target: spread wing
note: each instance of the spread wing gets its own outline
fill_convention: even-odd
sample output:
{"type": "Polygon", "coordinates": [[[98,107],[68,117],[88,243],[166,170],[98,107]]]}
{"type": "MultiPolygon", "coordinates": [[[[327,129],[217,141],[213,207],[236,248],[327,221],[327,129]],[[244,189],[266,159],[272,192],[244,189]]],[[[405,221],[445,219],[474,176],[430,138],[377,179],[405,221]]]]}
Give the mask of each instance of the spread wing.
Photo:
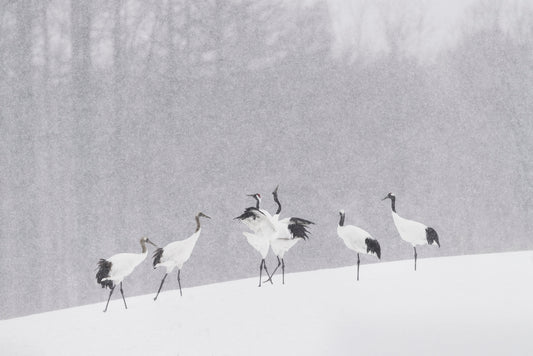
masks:
{"type": "Polygon", "coordinates": [[[300,238],[304,239],[304,240],[309,238],[308,233],[307,226],[308,226],[315,223],[308,220],[303,219],[295,217],[291,217],[289,220],[288,228],[293,238],[300,238]]]}
{"type": "Polygon", "coordinates": [[[272,220],[272,216],[268,213],[254,207],[249,207],[239,216],[234,218],[241,221],[255,233],[273,233],[275,230],[272,220]]]}

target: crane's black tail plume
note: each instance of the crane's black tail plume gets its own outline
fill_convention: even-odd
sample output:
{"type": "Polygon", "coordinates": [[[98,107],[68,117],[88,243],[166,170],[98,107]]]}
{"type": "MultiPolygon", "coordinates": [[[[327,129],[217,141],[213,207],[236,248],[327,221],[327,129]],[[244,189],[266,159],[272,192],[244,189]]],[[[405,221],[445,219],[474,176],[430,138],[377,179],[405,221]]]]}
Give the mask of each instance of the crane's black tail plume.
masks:
{"type": "Polygon", "coordinates": [[[163,254],[164,250],[163,248],[160,248],[156,249],[153,255],[153,267],[155,270],[157,263],[158,265],[161,261],[161,258],[163,254]]]}
{"type": "Polygon", "coordinates": [[[431,227],[427,227],[426,230],[426,236],[428,244],[431,245],[435,242],[439,247],[440,248],[439,238],[437,232],[432,228],[431,227]]]}
{"type": "Polygon", "coordinates": [[[301,238],[305,240],[309,238],[308,233],[307,226],[308,226],[315,223],[308,220],[302,219],[303,218],[292,217],[291,219],[290,217],[288,228],[291,233],[293,238],[301,238]]]}
{"type": "Polygon", "coordinates": [[[378,241],[374,239],[369,238],[365,238],[365,243],[367,247],[367,253],[375,253],[379,260],[381,257],[381,249],[378,241]]]}
{"type": "Polygon", "coordinates": [[[114,286],[113,281],[111,280],[107,280],[103,281],[103,279],[109,277],[109,273],[111,269],[112,265],[112,263],[111,262],[104,259],[100,259],[98,263],[97,271],[96,276],[97,283],[99,283],[102,287],[103,288],[113,288],[114,286]]]}

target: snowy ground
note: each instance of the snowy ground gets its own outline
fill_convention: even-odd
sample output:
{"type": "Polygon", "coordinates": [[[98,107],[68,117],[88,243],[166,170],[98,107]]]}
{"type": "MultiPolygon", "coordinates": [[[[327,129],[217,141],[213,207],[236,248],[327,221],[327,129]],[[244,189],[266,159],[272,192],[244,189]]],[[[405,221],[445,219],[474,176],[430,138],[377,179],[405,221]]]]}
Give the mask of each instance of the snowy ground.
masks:
{"type": "MultiPolygon", "coordinates": [[[[2,355],[234,355],[473,355],[533,355],[533,251],[427,259],[419,259],[419,270],[414,273],[412,260],[361,266],[361,282],[355,282],[355,267],[286,274],[286,285],[281,285],[280,277],[275,277],[275,284],[257,288],[256,278],[184,289],[181,299],[176,289],[162,293],[156,303],[151,294],[127,299],[129,309],[125,310],[117,290],[106,314],[102,313],[107,293],[102,289],[102,303],[8,320],[0,321],[0,349],[2,355]]],[[[177,281],[167,278],[166,288],[177,288],[177,281]]]]}

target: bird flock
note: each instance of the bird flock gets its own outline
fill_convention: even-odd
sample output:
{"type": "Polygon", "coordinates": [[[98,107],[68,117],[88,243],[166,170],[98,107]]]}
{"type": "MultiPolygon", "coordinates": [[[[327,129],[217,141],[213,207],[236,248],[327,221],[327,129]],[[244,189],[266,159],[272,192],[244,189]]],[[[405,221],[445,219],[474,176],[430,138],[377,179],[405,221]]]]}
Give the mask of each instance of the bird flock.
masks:
{"type": "MultiPolygon", "coordinates": [[[[310,234],[309,229],[313,222],[304,218],[294,217],[280,218],[282,207],[278,197],[278,186],[272,193],[274,201],[277,205],[277,211],[272,215],[266,210],[260,207],[262,198],[259,193],[249,194],[255,201],[255,205],[246,208],[242,214],[234,218],[244,224],[250,231],[242,232],[247,241],[261,256],[259,268],[259,287],[264,283],[273,283],[273,277],[280,267],[282,272],[282,284],[285,284],[285,264],[284,257],[287,252],[301,240],[307,240],[310,234]],[[271,249],[279,262],[273,271],[269,274],[265,259],[271,249]],[[263,282],[263,270],[268,278],[263,282]]],[[[147,243],[157,247],[152,257],[152,264],[154,269],[165,268],[165,272],[154,299],[156,301],[167,277],[171,273],[177,268],[177,281],[181,297],[182,295],[180,273],[183,266],[190,258],[201,232],[201,218],[211,219],[206,214],[200,212],[195,216],[196,230],[191,236],[185,239],[172,242],[163,247],[159,247],[149,239],[144,236],[140,241],[142,250],[140,254],[130,253],[122,253],[116,254],[106,259],[100,259],[97,265],[96,281],[103,288],[109,288],[109,294],[104,312],[106,312],[115,287],[119,285],[126,310],[127,306],[122,286],[123,279],[131,274],[135,268],[145,260],[147,255],[147,243]]],[[[412,245],[414,250],[414,271],[417,267],[417,256],[416,245],[436,245],[440,247],[439,237],[435,229],[418,222],[406,219],[398,215],[396,211],[396,196],[390,192],[383,200],[390,199],[393,221],[401,238],[412,245]]],[[[343,241],[347,248],[357,253],[357,281],[359,278],[360,254],[374,255],[381,260],[381,245],[368,232],[359,227],[345,224],[345,210],[340,210],[337,234],[343,241]]]]}

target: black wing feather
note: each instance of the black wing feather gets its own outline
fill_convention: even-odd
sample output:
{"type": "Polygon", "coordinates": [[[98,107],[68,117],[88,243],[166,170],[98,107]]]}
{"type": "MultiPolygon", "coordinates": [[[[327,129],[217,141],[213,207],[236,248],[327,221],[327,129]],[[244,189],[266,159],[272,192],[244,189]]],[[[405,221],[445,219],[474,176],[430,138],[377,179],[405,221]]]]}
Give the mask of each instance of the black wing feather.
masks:
{"type": "Polygon", "coordinates": [[[381,249],[378,241],[374,239],[368,238],[366,238],[365,241],[367,248],[367,253],[375,253],[379,260],[381,257],[381,249]]]}
{"type": "Polygon", "coordinates": [[[96,277],[97,283],[101,284],[102,288],[113,288],[114,286],[113,281],[110,280],[102,281],[102,279],[109,277],[109,273],[111,269],[112,265],[112,263],[111,262],[104,259],[100,259],[98,263],[96,277]]]}
{"type": "Polygon", "coordinates": [[[429,245],[432,245],[434,241],[440,248],[440,245],[439,238],[437,233],[433,228],[429,227],[427,227],[426,230],[426,235],[427,241],[429,245]]]}
{"type": "Polygon", "coordinates": [[[309,238],[308,233],[310,232],[306,229],[308,225],[314,224],[314,223],[308,220],[300,218],[294,217],[290,217],[288,228],[293,238],[300,238],[304,239],[304,240],[309,238]]]}
{"type": "Polygon", "coordinates": [[[245,209],[244,213],[239,216],[234,218],[234,219],[245,220],[249,218],[253,218],[253,220],[254,220],[259,217],[259,213],[260,214],[264,215],[265,214],[255,207],[249,207],[245,209]]]}
{"type": "Polygon", "coordinates": [[[163,254],[164,250],[163,248],[157,248],[153,254],[153,267],[156,268],[156,265],[160,263],[161,262],[161,258],[163,254]]]}

